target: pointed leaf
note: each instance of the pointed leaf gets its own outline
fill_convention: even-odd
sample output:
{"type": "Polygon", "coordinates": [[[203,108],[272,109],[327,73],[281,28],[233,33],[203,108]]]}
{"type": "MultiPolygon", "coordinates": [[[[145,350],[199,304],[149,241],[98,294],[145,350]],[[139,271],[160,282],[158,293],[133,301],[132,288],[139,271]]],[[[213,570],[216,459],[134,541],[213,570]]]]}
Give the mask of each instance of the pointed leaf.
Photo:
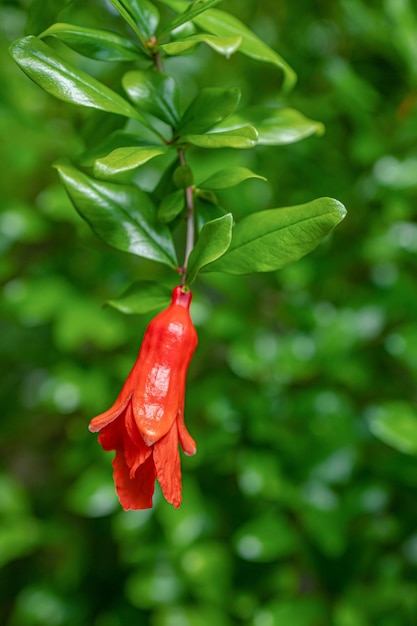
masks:
{"type": "Polygon", "coordinates": [[[226,89],[216,88],[206,88],[200,90],[198,94],[186,110],[176,131],[181,135],[200,134],[209,130],[216,124],[235,111],[240,99],[240,90],[237,88],[226,89]]]}
{"type": "Polygon", "coordinates": [[[202,135],[187,135],[181,138],[181,142],[185,143],[189,143],[197,147],[213,149],[218,148],[229,148],[244,149],[254,147],[257,143],[257,132],[255,128],[250,126],[244,127],[229,131],[221,132],[214,132],[202,135]]]}
{"type": "MultiPolygon", "coordinates": [[[[138,135],[118,130],[105,137],[107,138],[103,141],[82,153],[78,160],[78,164],[84,167],[93,167],[95,161],[105,157],[111,152],[119,148],[138,147],[138,135]]],[[[145,142],[141,136],[140,138],[141,147],[150,146],[156,147],[154,142],[145,142]]]]}
{"type": "Polygon", "coordinates": [[[226,12],[216,9],[211,9],[193,20],[201,29],[220,36],[238,36],[242,37],[242,41],[239,47],[239,52],[257,60],[273,64],[281,69],[284,74],[284,88],[289,91],[295,83],[296,79],[296,74],[283,58],[279,55],[260,39],[237,18],[226,12]]]}
{"type": "Polygon", "coordinates": [[[331,198],[320,198],[309,203],[291,207],[272,209],[255,213],[244,218],[234,227],[231,246],[223,257],[207,267],[207,271],[220,271],[233,274],[245,274],[253,272],[261,272],[277,270],[297,260],[314,249],[321,241],[346,215],[346,208],[339,202],[331,198]]]}
{"type": "Polygon", "coordinates": [[[214,190],[224,189],[235,186],[250,178],[257,178],[266,181],[266,178],[257,174],[246,168],[242,167],[233,167],[220,170],[212,175],[206,180],[199,184],[199,187],[214,190]]]}
{"type": "Polygon", "coordinates": [[[155,35],[159,22],[159,13],[156,7],[148,0],[110,0],[111,3],[130,26],[142,42],[149,40],[152,35],[155,35]]]}
{"type": "Polygon", "coordinates": [[[147,125],[146,120],[125,100],[115,92],[86,73],[72,66],[59,56],[46,44],[34,36],[29,36],[13,43],[10,47],[10,52],[15,61],[29,77],[46,91],[59,99],[79,105],[98,109],[136,119],[147,125]]]}
{"type": "Polygon", "coordinates": [[[206,11],[220,2],[222,0],[196,0],[190,4],[184,3],[185,10],[176,17],[169,25],[159,36],[162,37],[189,21],[206,11]]]}
{"type": "Polygon", "coordinates": [[[221,37],[206,33],[199,33],[183,39],[179,39],[159,46],[168,55],[180,55],[185,52],[186,52],[200,43],[204,43],[220,54],[225,55],[228,59],[238,49],[243,38],[239,36],[221,37]]]}
{"type": "Polygon", "coordinates": [[[171,193],[164,197],[158,209],[158,213],[157,214],[158,218],[162,223],[166,224],[172,221],[182,212],[185,207],[185,198],[184,191],[181,189],[171,193]]]}
{"type": "Polygon", "coordinates": [[[125,74],[122,79],[122,84],[125,90],[133,102],[142,110],[152,114],[166,123],[171,126],[176,126],[179,120],[180,98],[179,90],[175,81],[172,77],[157,71],[147,70],[141,71],[130,71],[125,74]]]}
{"type": "Polygon", "coordinates": [[[56,164],[60,177],[78,213],[88,222],[93,231],[114,248],[165,264],[175,268],[177,264],[175,251],[171,235],[167,227],[157,222],[155,211],[148,195],[133,185],[125,185],[95,180],[77,169],[68,162],[62,161],[56,164]]]}
{"type": "Polygon", "coordinates": [[[133,44],[130,40],[110,31],[89,28],[63,23],[55,23],[42,33],[39,37],[42,38],[49,36],[54,37],[58,39],[80,54],[90,58],[102,61],[129,61],[143,58],[144,54],[142,50],[133,44]]]}
{"type": "Polygon", "coordinates": [[[232,238],[232,232],[233,218],[231,212],[221,217],[208,222],[202,228],[196,244],[190,255],[187,270],[187,284],[189,285],[193,283],[199,271],[205,266],[218,259],[226,252],[230,245],[232,238]]]}
{"type": "Polygon", "coordinates": [[[144,314],[158,309],[162,309],[169,304],[171,297],[171,293],[172,289],[158,282],[150,281],[138,281],[133,284],[116,299],[109,300],[108,304],[126,314],[144,314]]]}
{"type": "Polygon", "coordinates": [[[139,167],[155,157],[165,153],[168,148],[164,146],[135,146],[133,147],[127,147],[117,148],[104,157],[97,159],[94,166],[94,175],[99,178],[121,178],[126,173],[139,167]]]}
{"type": "MultiPolygon", "coordinates": [[[[283,58],[268,46],[237,18],[224,11],[216,9],[210,9],[197,16],[194,16],[193,21],[198,27],[205,31],[221,36],[238,36],[242,37],[242,42],[239,48],[239,51],[250,57],[263,62],[270,63],[281,69],[284,74],[284,89],[288,91],[293,87],[296,81],[296,74],[283,58]]],[[[183,0],[162,0],[164,4],[178,12],[185,11],[189,5],[183,0]]]]}
{"type": "Polygon", "coordinates": [[[401,401],[392,401],[376,407],[372,407],[369,416],[369,427],[374,436],[396,449],[404,453],[417,455],[417,411],[411,407],[408,403],[401,401]]]}
{"type": "Polygon", "coordinates": [[[240,126],[244,124],[251,124],[255,126],[259,134],[258,145],[282,145],[296,142],[314,134],[321,134],[325,131],[322,123],[307,118],[297,110],[288,108],[274,109],[270,107],[254,107],[240,112],[229,117],[217,126],[218,129],[232,129],[240,126]]]}

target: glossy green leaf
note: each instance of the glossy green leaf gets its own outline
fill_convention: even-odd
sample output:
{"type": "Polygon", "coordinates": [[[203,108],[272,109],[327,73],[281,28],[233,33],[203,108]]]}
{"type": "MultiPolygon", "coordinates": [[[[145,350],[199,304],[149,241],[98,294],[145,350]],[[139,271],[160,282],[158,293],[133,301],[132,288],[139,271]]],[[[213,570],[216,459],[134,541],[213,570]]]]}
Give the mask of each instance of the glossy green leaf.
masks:
{"type": "Polygon", "coordinates": [[[192,35],[183,39],[179,39],[159,46],[168,55],[180,55],[196,46],[200,43],[204,43],[220,54],[224,55],[228,58],[238,49],[243,39],[239,36],[222,37],[206,33],[202,33],[192,35]]]}
{"type": "Polygon", "coordinates": [[[142,50],[133,44],[130,40],[125,38],[118,34],[109,31],[89,28],[63,23],[55,23],[42,33],[39,37],[43,38],[49,36],[54,37],[58,39],[80,54],[90,58],[102,61],[127,61],[136,60],[144,56],[142,50]]]}
{"type": "Polygon", "coordinates": [[[110,0],[111,3],[130,26],[142,41],[148,41],[151,36],[155,35],[159,22],[159,12],[155,6],[148,0],[110,0]]]}
{"type": "Polygon", "coordinates": [[[399,451],[417,456],[417,410],[412,408],[407,402],[399,401],[392,401],[374,408],[370,413],[368,422],[370,430],[376,437],[399,451]]]}
{"type": "Polygon", "coordinates": [[[183,190],[179,189],[179,190],[166,195],[163,199],[158,209],[158,213],[157,214],[158,218],[161,222],[166,224],[171,222],[182,212],[185,207],[185,195],[183,190]]]}
{"type": "Polygon", "coordinates": [[[131,99],[141,110],[146,111],[151,114],[172,126],[177,126],[179,119],[180,97],[178,86],[173,78],[160,72],[149,70],[144,70],[140,71],[130,71],[125,74],[122,79],[122,83],[125,90],[131,99]]]}
{"type": "Polygon", "coordinates": [[[164,285],[159,282],[149,281],[138,281],[133,284],[116,299],[109,300],[108,304],[126,314],[142,314],[166,307],[169,303],[171,298],[171,288],[164,285]]]}
{"type": "Polygon", "coordinates": [[[242,274],[277,270],[297,260],[314,249],[321,241],[346,215],[346,209],[339,201],[329,198],[320,198],[309,203],[291,207],[272,209],[254,213],[242,219],[234,228],[231,246],[223,257],[214,263],[206,267],[207,271],[218,271],[234,274],[242,274]]]}
{"type": "Polygon", "coordinates": [[[274,109],[270,107],[253,107],[253,108],[234,114],[218,125],[218,129],[230,129],[241,126],[244,124],[251,124],[256,127],[259,135],[258,142],[261,145],[282,145],[296,142],[314,134],[322,134],[324,131],[324,125],[320,122],[306,118],[303,114],[294,109],[274,109]]]}
{"type": "Polygon", "coordinates": [[[77,169],[66,161],[61,161],[55,165],[62,181],[77,211],[88,223],[94,232],[110,245],[117,249],[159,262],[174,268],[177,264],[175,250],[169,229],[157,221],[156,212],[150,200],[148,195],[133,185],[125,185],[101,181],[92,178],[77,169]]]}
{"type": "Polygon", "coordinates": [[[249,29],[237,18],[226,12],[216,9],[211,9],[193,20],[200,28],[207,31],[220,36],[241,36],[242,40],[239,51],[250,57],[263,62],[270,63],[280,68],[284,74],[284,88],[289,91],[294,85],[296,81],[296,74],[283,58],[279,55],[266,44],[249,29]]]}
{"type": "Polygon", "coordinates": [[[253,178],[257,178],[266,181],[266,178],[257,174],[246,168],[242,167],[234,167],[221,170],[215,173],[198,185],[200,187],[215,190],[223,189],[235,186],[248,179],[253,178]]]}
{"type": "MultiPolygon", "coordinates": [[[[124,131],[117,130],[106,137],[106,139],[82,153],[77,162],[84,167],[93,167],[96,160],[105,157],[110,153],[119,148],[138,147],[138,143],[139,139],[137,134],[128,133],[124,131]]],[[[141,146],[155,147],[155,141],[150,142],[145,142],[141,136],[140,140],[141,146]]]]}
{"type": "MultiPolygon", "coordinates": [[[[268,46],[237,18],[224,11],[216,9],[210,9],[199,15],[194,17],[193,21],[197,26],[203,30],[219,36],[240,36],[242,40],[239,51],[250,57],[263,62],[270,63],[281,69],[284,75],[284,89],[289,90],[293,87],[296,81],[296,74],[283,58],[268,46]]],[[[185,11],[188,3],[183,0],[164,0],[164,3],[177,11],[185,11]]]]}
{"type": "Polygon", "coordinates": [[[197,274],[203,267],[219,258],[226,252],[230,245],[232,238],[233,215],[229,213],[221,217],[208,222],[203,227],[199,235],[197,242],[190,255],[187,270],[187,284],[192,284],[196,278],[197,274]]]}
{"type": "Polygon", "coordinates": [[[94,175],[100,178],[107,178],[111,177],[115,178],[122,177],[125,173],[136,169],[150,160],[165,153],[168,148],[164,146],[133,146],[117,148],[104,157],[97,159],[94,165],[94,175]]]}
{"type": "Polygon", "coordinates": [[[70,24],[57,23],[51,26],[38,36],[41,38],[48,37],[55,37],[80,54],[87,57],[101,61],[133,61],[144,56],[142,50],[136,46],[128,39],[110,31],[106,30],[100,30],[96,28],[87,28],[70,24]]]}
{"type": "Polygon", "coordinates": [[[136,119],[147,124],[146,120],[125,100],[115,92],[88,74],[72,66],[59,56],[46,44],[34,36],[30,36],[14,42],[10,47],[10,53],[22,70],[36,83],[46,91],[57,98],[75,104],[98,109],[136,119]]]}
{"type": "Polygon", "coordinates": [[[162,37],[166,35],[172,31],[206,11],[220,2],[222,0],[196,0],[190,4],[188,3],[183,3],[183,12],[178,15],[160,35],[162,37]]]}
{"type": "Polygon", "coordinates": [[[200,90],[197,96],[190,104],[184,113],[177,128],[177,132],[181,135],[201,134],[209,130],[215,125],[235,111],[240,99],[240,90],[237,88],[224,89],[220,88],[206,88],[200,90]]]}
{"type": "Polygon", "coordinates": [[[254,147],[257,143],[258,134],[255,128],[250,126],[244,127],[229,131],[219,132],[214,132],[202,135],[187,135],[181,138],[181,142],[191,144],[198,147],[213,149],[220,148],[228,148],[245,149],[254,147]]]}

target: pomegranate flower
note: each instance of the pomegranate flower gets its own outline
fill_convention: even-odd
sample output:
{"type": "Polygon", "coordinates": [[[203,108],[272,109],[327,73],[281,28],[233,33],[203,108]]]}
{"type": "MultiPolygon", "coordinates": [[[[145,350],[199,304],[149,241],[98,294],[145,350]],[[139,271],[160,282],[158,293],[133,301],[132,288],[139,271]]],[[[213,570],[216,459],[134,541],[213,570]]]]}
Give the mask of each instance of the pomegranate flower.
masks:
{"type": "Polygon", "coordinates": [[[116,491],[124,510],[151,508],[156,477],[166,499],[178,509],[182,498],[181,472],[178,441],[186,455],[195,455],[196,444],[184,425],[184,401],[187,370],[197,344],[197,335],[189,313],[192,294],[178,286],[173,289],[171,305],[154,318],[147,327],[137,359],[114,404],[110,409],[91,420],[89,427],[90,432],[99,432],[98,440],[104,450],[116,450],[113,462],[113,473],[116,491]]]}

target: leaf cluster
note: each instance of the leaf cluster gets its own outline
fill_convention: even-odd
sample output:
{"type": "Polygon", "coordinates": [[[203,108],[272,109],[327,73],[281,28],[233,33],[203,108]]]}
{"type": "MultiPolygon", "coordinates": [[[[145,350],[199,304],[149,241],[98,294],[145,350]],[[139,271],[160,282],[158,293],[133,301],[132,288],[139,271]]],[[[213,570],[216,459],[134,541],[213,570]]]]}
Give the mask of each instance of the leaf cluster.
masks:
{"type": "MultiPolygon", "coordinates": [[[[282,58],[237,18],[215,7],[220,0],[157,0],[110,0],[126,25],[125,33],[56,22],[37,35],[30,35],[14,42],[10,48],[11,55],[24,72],[48,93],[61,100],[118,116],[124,124],[80,156],[77,165],[61,159],[54,165],[76,209],[96,234],[112,247],[162,264],[181,275],[183,284],[191,285],[200,272],[223,272],[235,274],[277,270],[313,250],[344,216],[344,208],[336,201],[325,198],[290,209],[273,209],[256,213],[235,224],[232,209],[222,207],[221,192],[250,179],[266,179],[246,167],[234,166],[210,173],[198,184],[187,160],[188,152],[199,154],[206,150],[249,149],[258,145],[279,146],[322,132],[322,125],[305,117],[294,109],[278,106],[239,108],[241,93],[238,87],[202,87],[190,101],[184,102],[179,85],[172,75],[164,71],[165,60],[191,54],[201,43],[227,58],[236,51],[281,70],[283,92],[288,91],[295,82],[295,73],[282,58]],[[121,85],[110,86],[92,74],[77,67],[57,50],[54,41],[91,60],[121,66],[121,85]],[[145,189],[139,175],[147,163],[157,172],[158,180],[153,189],[145,189]],[[178,231],[187,231],[184,265],[178,259],[178,231]]],[[[147,297],[138,286],[137,301],[147,297]]]]}

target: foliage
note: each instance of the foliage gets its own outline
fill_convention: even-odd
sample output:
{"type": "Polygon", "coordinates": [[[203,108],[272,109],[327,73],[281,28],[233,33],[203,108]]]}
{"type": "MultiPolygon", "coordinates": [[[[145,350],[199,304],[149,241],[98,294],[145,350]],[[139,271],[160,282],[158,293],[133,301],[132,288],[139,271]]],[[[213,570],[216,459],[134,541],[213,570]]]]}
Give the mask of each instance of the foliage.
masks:
{"type": "MultiPolygon", "coordinates": [[[[388,1],[381,7],[363,0],[311,3],[224,1],[221,7],[253,27],[270,49],[283,54],[262,64],[243,52],[227,59],[218,55],[208,26],[169,43],[166,55],[190,50],[181,58],[181,72],[174,57],[166,60],[167,75],[176,77],[181,94],[190,102],[201,86],[241,89],[244,101],[223,123],[223,133],[248,125],[247,110],[264,142],[254,150],[189,150],[188,161],[198,191],[196,203],[201,214],[200,238],[206,222],[219,219],[226,238],[228,220],[221,217],[232,212],[237,225],[248,219],[255,207],[304,206],[316,197],[339,197],[350,210],[342,228],[297,263],[266,274],[237,276],[203,271],[207,257],[196,246],[194,316],[201,340],[193,362],[187,395],[187,421],[199,453],[184,468],[184,504],[175,512],[159,497],[152,512],[120,512],[109,476],[109,464],[85,426],[91,417],[111,405],[132,362],[145,327],[164,299],[175,272],[155,259],[117,253],[90,232],[86,222],[75,213],[50,164],[71,180],[73,164],[82,152],[84,160],[76,167],[89,190],[132,193],[124,173],[110,180],[108,154],[134,146],[141,118],[125,129],[125,115],[71,106],[50,97],[19,73],[7,53],[7,45],[25,34],[37,36],[53,24],[76,24],[78,29],[115,30],[120,37],[109,37],[106,55],[122,55],[111,64],[82,56],[67,46],[64,37],[75,46],[73,31],[62,27],[63,38],[48,35],[47,44],[60,58],[111,89],[114,105],[133,107],[117,86],[136,49],[125,42],[131,39],[130,27],[100,2],[32,2],[28,21],[18,2],[1,5],[2,252],[1,621],[8,626],[126,626],[132,624],[294,624],[294,626],[412,626],[417,618],[415,506],[416,452],[415,139],[417,130],[415,43],[417,17],[412,3],[388,1]],[[284,98],[279,91],[280,71],[288,58],[299,73],[298,87],[284,98]],[[153,310],[123,317],[116,309],[101,304],[122,294],[117,307],[133,311],[145,291],[153,310]],[[255,107],[284,111],[283,119],[268,124],[266,115],[263,133],[255,107]],[[325,137],[310,136],[322,130],[288,111],[304,111],[327,127],[325,137]],[[295,137],[310,139],[288,145],[286,119],[295,120],[295,137]],[[222,187],[220,170],[229,170],[229,180],[241,182],[230,189],[222,187]],[[245,174],[236,167],[268,178],[267,182],[245,174]],[[95,147],[102,141],[103,149],[97,154],[95,147]]],[[[115,155],[128,165],[146,159],[128,171],[133,173],[140,191],[157,195],[165,155],[152,153],[152,133],[140,151],[115,155]]],[[[177,211],[180,187],[174,185],[161,214],[177,211]]],[[[228,31],[215,44],[229,55],[237,43],[228,31]]],[[[168,8],[184,6],[171,0],[160,13],[169,16],[168,8]]],[[[148,2],[128,4],[151,12],[148,2]]],[[[175,179],[186,181],[189,173],[180,170],[175,179]]],[[[121,238],[123,247],[140,244],[121,238]]]]}

